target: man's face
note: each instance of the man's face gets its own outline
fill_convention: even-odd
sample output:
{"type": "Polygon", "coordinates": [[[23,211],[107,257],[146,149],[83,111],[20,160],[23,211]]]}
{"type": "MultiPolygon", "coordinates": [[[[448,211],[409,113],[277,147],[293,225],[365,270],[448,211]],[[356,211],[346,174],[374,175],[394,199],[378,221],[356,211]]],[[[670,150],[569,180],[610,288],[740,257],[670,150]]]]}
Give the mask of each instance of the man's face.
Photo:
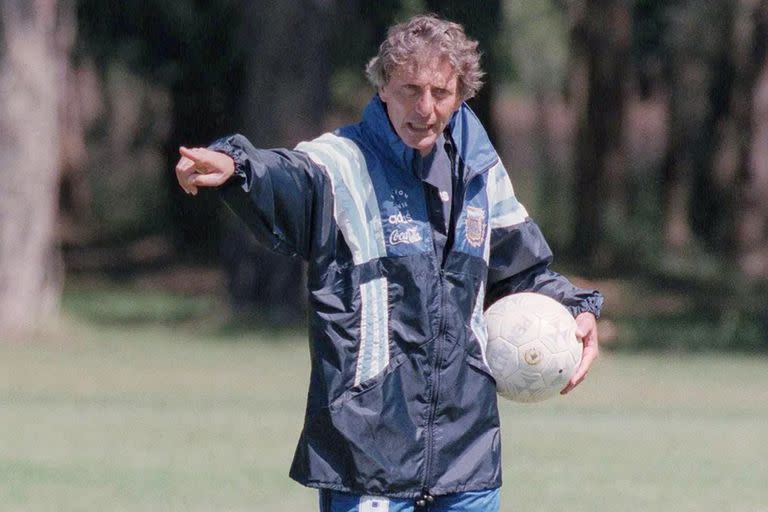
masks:
{"type": "Polygon", "coordinates": [[[380,88],[379,93],[382,100],[387,106],[388,117],[396,132],[406,145],[420,151],[423,156],[429,153],[451,117],[462,102],[458,90],[458,78],[454,69],[446,59],[432,58],[421,62],[417,65],[405,65],[397,67],[386,84],[380,88]]]}

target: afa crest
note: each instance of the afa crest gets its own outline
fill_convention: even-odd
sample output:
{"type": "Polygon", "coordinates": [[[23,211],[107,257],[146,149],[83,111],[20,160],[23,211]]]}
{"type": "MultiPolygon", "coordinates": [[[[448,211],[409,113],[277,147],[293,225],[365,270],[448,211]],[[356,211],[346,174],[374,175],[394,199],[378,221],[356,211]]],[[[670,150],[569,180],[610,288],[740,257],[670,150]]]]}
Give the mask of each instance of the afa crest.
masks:
{"type": "Polygon", "coordinates": [[[480,247],[485,238],[486,221],[485,216],[485,210],[481,208],[469,206],[466,210],[465,230],[467,242],[474,247],[480,247]]]}

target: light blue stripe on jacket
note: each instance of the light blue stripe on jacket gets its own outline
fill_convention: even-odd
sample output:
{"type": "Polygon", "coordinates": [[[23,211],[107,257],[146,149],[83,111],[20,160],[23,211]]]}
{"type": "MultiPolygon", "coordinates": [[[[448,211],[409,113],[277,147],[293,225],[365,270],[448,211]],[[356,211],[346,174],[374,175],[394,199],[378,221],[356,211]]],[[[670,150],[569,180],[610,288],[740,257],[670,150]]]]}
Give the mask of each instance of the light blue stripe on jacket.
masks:
{"type": "Polygon", "coordinates": [[[365,158],[358,146],[348,139],[327,133],[312,141],[300,143],[295,149],[307,153],[312,160],[323,167],[328,174],[331,184],[334,197],[334,217],[352,253],[354,263],[359,264],[386,256],[386,246],[378,203],[367,168],[365,158]]]}

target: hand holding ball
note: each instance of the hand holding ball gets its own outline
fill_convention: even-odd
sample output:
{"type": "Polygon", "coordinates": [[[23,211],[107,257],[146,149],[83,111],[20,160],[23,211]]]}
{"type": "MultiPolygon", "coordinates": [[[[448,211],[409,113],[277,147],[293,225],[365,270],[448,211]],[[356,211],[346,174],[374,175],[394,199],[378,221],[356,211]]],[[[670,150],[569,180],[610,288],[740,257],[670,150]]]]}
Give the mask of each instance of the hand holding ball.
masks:
{"type": "Polygon", "coordinates": [[[551,397],[564,388],[579,365],[582,354],[582,344],[576,335],[576,322],[570,312],[562,305],[553,299],[537,293],[519,293],[504,297],[493,304],[485,313],[488,335],[486,358],[497,385],[497,391],[502,397],[519,402],[537,402],[551,397]]]}

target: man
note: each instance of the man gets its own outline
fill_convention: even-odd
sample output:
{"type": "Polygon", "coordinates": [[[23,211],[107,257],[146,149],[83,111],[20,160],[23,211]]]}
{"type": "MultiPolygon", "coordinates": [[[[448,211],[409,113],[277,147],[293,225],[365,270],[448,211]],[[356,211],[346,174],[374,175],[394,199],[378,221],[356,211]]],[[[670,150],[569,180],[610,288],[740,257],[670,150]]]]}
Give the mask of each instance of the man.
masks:
{"type": "Polygon", "coordinates": [[[597,291],[578,289],[548,267],[553,257],[538,228],[515,197],[507,174],[479,121],[463,102],[474,95],[482,84],[477,43],[467,38],[461,26],[432,16],[418,16],[392,28],[366,72],[379,91],[366,108],[361,122],[298,145],[295,150],[257,150],[242,135],[221,139],[208,148],[182,149],[176,175],[185,192],[196,194],[199,187],[217,187],[224,201],[274,250],[307,260],[310,316],[311,379],[305,422],[291,470],[292,479],[319,490],[322,511],[499,510],[500,436],[495,387],[485,359],[484,306],[509,293],[533,290],[556,298],[573,312],[584,347],[580,368],[562,392],[567,393],[582,381],[598,351],[596,320],[603,300],[597,291]]]}

